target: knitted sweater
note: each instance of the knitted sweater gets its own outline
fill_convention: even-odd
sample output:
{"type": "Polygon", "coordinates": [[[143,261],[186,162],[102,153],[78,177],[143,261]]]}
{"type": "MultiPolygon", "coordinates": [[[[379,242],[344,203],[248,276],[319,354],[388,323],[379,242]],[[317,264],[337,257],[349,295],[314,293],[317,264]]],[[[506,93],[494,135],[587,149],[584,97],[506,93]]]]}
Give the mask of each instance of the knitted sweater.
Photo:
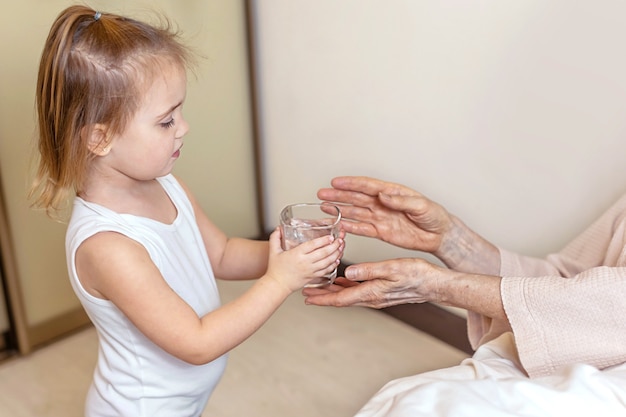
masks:
{"type": "MultiPolygon", "coordinates": [[[[586,363],[601,369],[626,362],[626,194],[578,237],[558,253],[539,259],[522,256],[500,249],[501,259],[501,294],[504,308],[512,328],[522,364],[530,377],[553,374],[560,366],[576,363],[586,363]]],[[[474,348],[493,339],[507,330],[505,324],[471,312],[468,314],[469,324],[469,337],[474,348]]]]}

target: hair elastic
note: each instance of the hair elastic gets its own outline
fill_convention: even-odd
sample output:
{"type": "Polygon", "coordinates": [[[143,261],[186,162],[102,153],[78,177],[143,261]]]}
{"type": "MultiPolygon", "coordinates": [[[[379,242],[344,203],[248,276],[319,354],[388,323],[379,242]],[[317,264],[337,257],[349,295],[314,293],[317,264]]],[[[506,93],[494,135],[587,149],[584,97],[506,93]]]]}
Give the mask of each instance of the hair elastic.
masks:
{"type": "Polygon", "coordinates": [[[96,12],[94,16],[94,20],[97,21],[99,20],[101,16],[101,12],[97,11],[96,12]]]}

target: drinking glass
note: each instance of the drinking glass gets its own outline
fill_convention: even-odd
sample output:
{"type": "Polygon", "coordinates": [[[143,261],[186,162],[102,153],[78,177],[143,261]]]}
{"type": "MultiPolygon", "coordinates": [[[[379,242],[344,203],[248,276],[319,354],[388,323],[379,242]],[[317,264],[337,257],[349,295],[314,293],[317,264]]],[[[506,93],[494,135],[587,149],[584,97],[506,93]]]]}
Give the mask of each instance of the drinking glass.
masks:
{"type": "MultiPolygon", "coordinates": [[[[338,239],[340,228],[341,213],[338,207],[329,203],[299,203],[286,206],[280,213],[280,221],[282,236],[282,246],[284,250],[290,249],[306,241],[327,235],[331,235],[338,239]]],[[[322,277],[314,279],[305,285],[305,287],[321,287],[333,283],[337,275],[337,268],[333,272],[322,277]]]]}

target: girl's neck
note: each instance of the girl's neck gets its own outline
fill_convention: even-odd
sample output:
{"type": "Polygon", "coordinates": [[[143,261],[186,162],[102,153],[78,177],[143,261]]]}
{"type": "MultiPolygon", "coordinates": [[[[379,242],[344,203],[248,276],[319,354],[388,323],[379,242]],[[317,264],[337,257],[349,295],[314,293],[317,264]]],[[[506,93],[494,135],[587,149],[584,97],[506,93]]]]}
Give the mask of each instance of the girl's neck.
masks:
{"type": "Polygon", "coordinates": [[[166,224],[171,224],[177,216],[176,208],[159,182],[155,179],[143,181],[132,180],[125,183],[100,181],[95,184],[87,184],[83,191],[78,196],[85,200],[102,206],[121,214],[130,214],[153,219],[166,224]]]}

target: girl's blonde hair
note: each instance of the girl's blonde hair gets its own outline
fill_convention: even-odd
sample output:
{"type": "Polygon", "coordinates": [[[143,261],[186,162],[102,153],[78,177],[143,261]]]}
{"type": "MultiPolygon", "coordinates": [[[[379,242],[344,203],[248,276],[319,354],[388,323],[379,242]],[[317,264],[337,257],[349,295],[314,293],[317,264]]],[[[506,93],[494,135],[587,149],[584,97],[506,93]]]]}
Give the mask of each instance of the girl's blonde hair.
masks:
{"type": "Polygon", "coordinates": [[[174,63],[188,69],[192,54],[179,40],[179,33],[172,30],[170,23],[164,19],[160,28],[139,21],[112,14],[101,13],[84,6],[71,6],[60,13],[53,24],[42,52],[38,75],[36,97],[39,137],[38,143],[39,161],[36,177],[31,190],[33,206],[44,209],[50,214],[59,210],[70,193],[80,193],[85,180],[89,162],[93,156],[88,147],[89,137],[94,124],[107,125],[107,136],[122,133],[138,108],[146,88],[165,63],[174,63]]]}

